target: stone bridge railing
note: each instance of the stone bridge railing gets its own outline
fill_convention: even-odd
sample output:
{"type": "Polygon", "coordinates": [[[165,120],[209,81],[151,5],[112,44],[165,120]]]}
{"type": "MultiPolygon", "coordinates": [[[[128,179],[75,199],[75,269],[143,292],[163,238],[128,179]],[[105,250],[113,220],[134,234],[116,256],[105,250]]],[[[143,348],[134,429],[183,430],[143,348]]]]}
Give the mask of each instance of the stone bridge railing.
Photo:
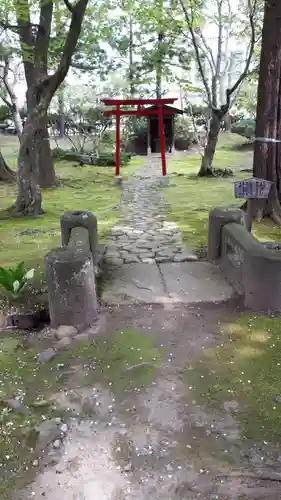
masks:
{"type": "Polygon", "coordinates": [[[268,248],[265,244],[261,243],[248,232],[243,224],[244,214],[241,209],[227,209],[215,208],[210,213],[209,218],[208,241],[208,256],[209,260],[217,263],[227,278],[238,292],[244,295],[244,305],[252,310],[277,313],[281,311],[281,250],[268,248]]]}

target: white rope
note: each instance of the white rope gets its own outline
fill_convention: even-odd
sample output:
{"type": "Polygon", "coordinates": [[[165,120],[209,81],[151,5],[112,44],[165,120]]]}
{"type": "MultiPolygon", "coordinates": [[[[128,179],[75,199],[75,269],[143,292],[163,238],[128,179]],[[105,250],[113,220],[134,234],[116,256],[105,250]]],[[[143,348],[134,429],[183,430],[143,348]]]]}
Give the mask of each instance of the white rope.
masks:
{"type": "Polygon", "coordinates": [[[253,140],[256,142],[273,143],[281,143],[281,140],[280,140],[273,138],[259,137],[257,137],[253,140]]]}

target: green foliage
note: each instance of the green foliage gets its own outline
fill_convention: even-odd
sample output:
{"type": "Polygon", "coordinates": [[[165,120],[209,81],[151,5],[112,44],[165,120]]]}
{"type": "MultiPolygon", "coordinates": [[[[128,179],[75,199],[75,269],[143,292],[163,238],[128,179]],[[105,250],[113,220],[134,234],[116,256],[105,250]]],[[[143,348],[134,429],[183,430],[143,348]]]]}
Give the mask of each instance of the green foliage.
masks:
{"type": "MultiPolygon", "coordinates": [[[[81,165],[85,164],[99,166],[103,166],[112,167],[116,165],[116,161],[115,154],[111,153],[101,153],[98,158],[93,151],[93,153],[89,152],[86,154],[80,154],[75,151],[64,150],[60,148],[55,148],[53,151],[53,158],[56,160],[60,160],[73,161],[77,162],[81,165]]],[[[131,159],[131,155],[122,151],[120,154],[120,165],[123,166],[129,163],[131,159]]]]}
{"type": "Polygon", "coordinates": [[[5,291],[7,295],[10,299],[15,299],[19,298],[22,294],[25,287],[30,279],[34,278],[34,269],[26,270],[25,266],[23,261],[16,266],[12,268],[8,268],[0,267],[0,285],[5,291]]]}
{"type": "Polygon", "coordinates": [[[252,77],[250,81],[245,82],[242,86],[239,92],[238,97],[236,104],[236,107],[239,113],[249,116],[254,120],[256,115],[257,99],[257,79],[252,77]]]}
{"type": "Polygon", "coordinates": [[[255,120],[251,119],[246,119],[238,122],[233,125],[232,129],[233,133],[240,135],[249,139],[253,139],[253,138],[255,134],[255,120]]]}
{"type": "Polygon", "coordinates": [[[6,121],[4,120],[10,119],[12,115],[11,116],[11,111],[9,107],[8,106],[3,104],[4,105],[0,105],[0,123],[6,121]]]}
{"type": "Polygon", "coordinates": [[[190,144],[194,139],[194,135],[192,121],[188,117],[184,116],[177,116],[176,115],[174,124],[175,126],[174,132],[175,134],[175,138],[178,139],[190,140],[190,144]]]}

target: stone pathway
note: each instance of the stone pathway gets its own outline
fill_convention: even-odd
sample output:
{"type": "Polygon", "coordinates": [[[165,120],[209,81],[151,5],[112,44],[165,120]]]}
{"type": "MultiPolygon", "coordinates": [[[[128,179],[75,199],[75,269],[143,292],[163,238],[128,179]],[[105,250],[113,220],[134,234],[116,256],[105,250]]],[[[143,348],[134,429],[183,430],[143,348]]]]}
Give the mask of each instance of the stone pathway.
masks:
{"type": "Polygon", "coordinates": [[[121,201],[122,221],[113,228],[109,241],[105,260],[110,269],[108,282],[104,284],[102,300],[105,304],[160,303],[183,303],[188,304],[202,302],[221,302],[232,298],[235,294],[232,288],[226,281],[218,267],[208,262],[197,262],[197,257],[193,252],[187,249],[183,243],[180,230],[174,222],[167,222],[166,217],[169,208],[164,198],[163,191],[158,187],[161,180],[159,159],[155,157],[150,157],[140,173],[136,174],[133,182],[124,188],[121,201]]]}
{"type": "Polygon", "coordinates": [[[109,239],[106,257],[107,262],[112,265],[118,265],[136,263],[140,262],[150,264],[154,263],[194,261],[198,259],[196,255],[185,247],[182,241],[181,234],[175,223],[165,221],[168,210],[163,194],[159,188],[160,170],[160,159],[153,157],[149,157],[145,166],[136,174],[133,182],[124,188],[121,201],[122,223],[115,226],[109,239]]]}

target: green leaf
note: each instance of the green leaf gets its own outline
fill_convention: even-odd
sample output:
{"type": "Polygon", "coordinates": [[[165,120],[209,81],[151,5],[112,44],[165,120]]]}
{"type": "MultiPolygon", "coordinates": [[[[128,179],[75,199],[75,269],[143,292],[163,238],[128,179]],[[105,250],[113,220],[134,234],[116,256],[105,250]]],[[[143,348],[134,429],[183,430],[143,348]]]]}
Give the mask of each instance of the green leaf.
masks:
{"type": "Polygon", "coordinates": [[[0,269],[0,284],[6,291],[10,293],[13,292],[13,282],[15,281],[13,278],[12,272],[9,270],[2,267],[0,269]]]}
{"type": "Polygon", "coordinates": [[[15,268],[10,268],[9,271],[10,271],[14,281],[18,280],[20,283],[25,275],[26,271],[25,267],[24,262],[20,262],[15,268]]]}

